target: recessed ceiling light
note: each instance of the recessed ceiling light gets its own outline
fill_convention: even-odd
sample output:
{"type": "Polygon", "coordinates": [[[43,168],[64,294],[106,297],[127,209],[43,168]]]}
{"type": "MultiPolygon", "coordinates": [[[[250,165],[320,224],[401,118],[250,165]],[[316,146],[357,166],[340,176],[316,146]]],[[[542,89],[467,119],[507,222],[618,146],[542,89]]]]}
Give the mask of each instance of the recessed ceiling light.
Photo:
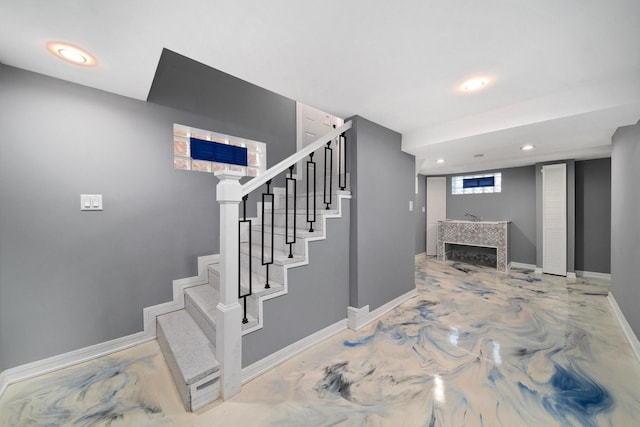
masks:
{"type": "Polygon", "coordinates": [[[445,162],[445,160],[441,158],[442,159],[438,159],[437,162],[439,164],[441,164],[445,162]]]}
{"type": "Polygon", "coordinates": [[[58,42],[49,42],[47,45],[48,50],[53,54],[65,61],[73,64],[87,66],[93,66],[96,64],[96,60],[87,52],[75,46],[69,44],[58,42]]]}
{"type": "Polygon", "coordinates": [[[478,78],[473,78],[466,81],[459,88],[464,92],[469,92],[476,91],[482,89],[488,85],[489,79],[485,77],[476,77],[478,78]]]}
{"type": "Polygon", "coordinates": [[[520,147],[520,149],[524,151],[528,151],[534,149],[535,147],[534,145],[528,144],[520,147]]]}

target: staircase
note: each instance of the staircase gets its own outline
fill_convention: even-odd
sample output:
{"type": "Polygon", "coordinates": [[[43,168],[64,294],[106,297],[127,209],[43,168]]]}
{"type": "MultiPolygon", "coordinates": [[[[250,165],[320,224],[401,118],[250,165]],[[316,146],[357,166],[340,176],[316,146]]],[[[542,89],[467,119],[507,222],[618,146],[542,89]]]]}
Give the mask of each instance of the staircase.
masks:
{"type": "Polygon", "coordinates": [[[238,182],[239,176],[222,176],[217,192],[221,208],[221,262],[208,265],[208,283],[184,289],[184,309],[158,316],[156,320],[158,342],[185,407],[189,411],[194,411],[221,397],[228,398],[240,390],[241,336],[263,328],[263,302],[287,293],[287,269],[309,264],[308,247],[310,241],[325,239],[328,218],[339,217],[341,198],[350,197],[350,191],[334,188],[335,183],[346,183],[346,161],[338,167],[337,179],[330,178],[334,175],[331,161],[323,174],[322,191],[315,191],[313,181],[314,172],[313,153],[318,150],[331,157],[330,143],[335,139],[342,144],[347,143],[343,133],[352,126],[349,122],[320,139],[241,187],[238,182]],[[264,186],[257,218],[245,218],[247,194],[264,186]],[[294,183],[292,165],[308,157],[305,180],[294,183]],[[284,171],[286,187],[270,189],[271,180],[284,171]],[[312,192],[299,194],[293,188],[300,185],[312,192]],[[235,194],[235,189],[241,189],[241,193],[235,194]]]}

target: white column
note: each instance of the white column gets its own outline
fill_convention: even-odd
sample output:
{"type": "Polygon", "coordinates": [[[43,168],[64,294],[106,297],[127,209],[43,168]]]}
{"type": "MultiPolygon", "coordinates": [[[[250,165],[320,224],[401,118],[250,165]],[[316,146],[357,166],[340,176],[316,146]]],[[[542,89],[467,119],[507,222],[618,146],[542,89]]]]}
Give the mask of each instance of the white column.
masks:
{"type": "Polygon", "coordinates": [[[217,306],[216,321],[216,356],[220,364],[221,380],[221,397],[226,400],[240,392],[241,380],[242,332],[241,328],[242,310],[238,298],[239,234],[238,236],[239,204],[242,198],[239,180],[243,175],[237,172],[229,171],[221,171],[214,174],[220,179],[216,189],[217,197],[220,207],[220,301],[217,306]]]}

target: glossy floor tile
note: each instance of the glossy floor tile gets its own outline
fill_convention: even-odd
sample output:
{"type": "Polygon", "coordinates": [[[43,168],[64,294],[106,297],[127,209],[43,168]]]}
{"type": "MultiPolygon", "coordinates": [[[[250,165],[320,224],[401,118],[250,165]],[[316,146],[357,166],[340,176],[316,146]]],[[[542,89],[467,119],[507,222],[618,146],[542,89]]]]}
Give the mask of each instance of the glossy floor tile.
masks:
{"type": "Polygon", "coordinates": [[[640,366],[607,302],[608,285],[591,281],[570,282],[562,278],[515,270],[507,276],[489,268],[419,258],[415,269],[418,296],[358,332],[345,331],[293,358],[243,387],[241,394],[228,401],[215,403],[195,413],[185,413],[155,341],[108,357],[10,386],[0,400],[0,426],[108,425],[117,426],[519,426],[640,426],[640,366]]]}

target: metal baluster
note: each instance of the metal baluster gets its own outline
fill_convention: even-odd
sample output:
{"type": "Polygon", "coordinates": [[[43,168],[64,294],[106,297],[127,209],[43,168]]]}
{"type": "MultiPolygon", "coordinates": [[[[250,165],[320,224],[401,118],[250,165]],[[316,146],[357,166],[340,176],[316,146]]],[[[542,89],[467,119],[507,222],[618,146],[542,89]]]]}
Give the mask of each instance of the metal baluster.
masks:
{"type": "Polygon", "coordinates": [[[296,199],[296,179],[293,178],[293,171],[294,165],[289,167],[289,172],[290,176],[285,179],[286,186],[285,191],[285,244],[289,245],[290,252],[287,258],[293,258],[292,247],[295,242],[296,244],[296,208],[297,204],[296,199]],[[289,239],[289,185],[290,181],[293,185],[293,230],[292,237],[293,238],[289,239]]]}
{"type": "Polygon", "coordinates": [[[332,168],[333,164],[332,159],[332,153],[333,149],[330,147],[331,141],[328,141],[324,150],[324,196],[323,201],[326,206],[326,210],[329,210],[331,202],[332,196],[332,168]],[[329,192],[327,201],[327,158],[329,165],[328,184],[328,188],[329,192]]]}
{"type": "Polygon", "coordinates": [[[252,238],[251,233],[252,221],[246,219],[246,203],[248,198],[248,194],[243,197],[243,219],[239,220],[238,229],[238,234],[239,242],[242,242],[241,236],[242,226],[243,222],[248,224],[248,243],[249,253],[248,258],[249,282],[248,293],[243,294],[242,290],[241,269],[241,265],[240,261],[242,257],[240,246],[239,243],[238,282],[238,297],[243,299],[243,316],[242,323],[244,324],[248,323],[247,310],[247,302],[246,298],[252,294],[252,238]]]}
{"type": "Polygon", "coordinates": [[[310,160],[306,162],[307,172],[307,179],[306,184],[307,190],[306,203],[307,217],[307,221],[309,224],[309,232],[314,232],[313,225],[316,221],[316,164],[313,160],[314,153],[310,153],[310,160]],[[313,197],[312,195],[313,205],[312,216],[310,216],[310,187],[310,169],[312,169],[313,177],[313,197]]]}
{"type": "Polygon", "coordinates": [[[339,151],[341,154],[340,158],[339,171],[339,188],[344,191],[346,188],[346,156],[347,152],[346,147],[346,136],[343,132],[339,137],[339,151]]]}
{"type": "Polygon", "coordinates": [[[261,238],[262,243],[261,254],[261,261],[266,270],[266,278],[265,289],[270,289],[269,276],[269,266],[273,263],[274,257],[274,194],[270,191],[271,180],[266,182],[267,188],[267,192],[262,194],[262,215],[261,238]],[[270,258],[268,262],[265,261],[265,206],[267,197],[271,199],[271,251],[270,258]]]}

